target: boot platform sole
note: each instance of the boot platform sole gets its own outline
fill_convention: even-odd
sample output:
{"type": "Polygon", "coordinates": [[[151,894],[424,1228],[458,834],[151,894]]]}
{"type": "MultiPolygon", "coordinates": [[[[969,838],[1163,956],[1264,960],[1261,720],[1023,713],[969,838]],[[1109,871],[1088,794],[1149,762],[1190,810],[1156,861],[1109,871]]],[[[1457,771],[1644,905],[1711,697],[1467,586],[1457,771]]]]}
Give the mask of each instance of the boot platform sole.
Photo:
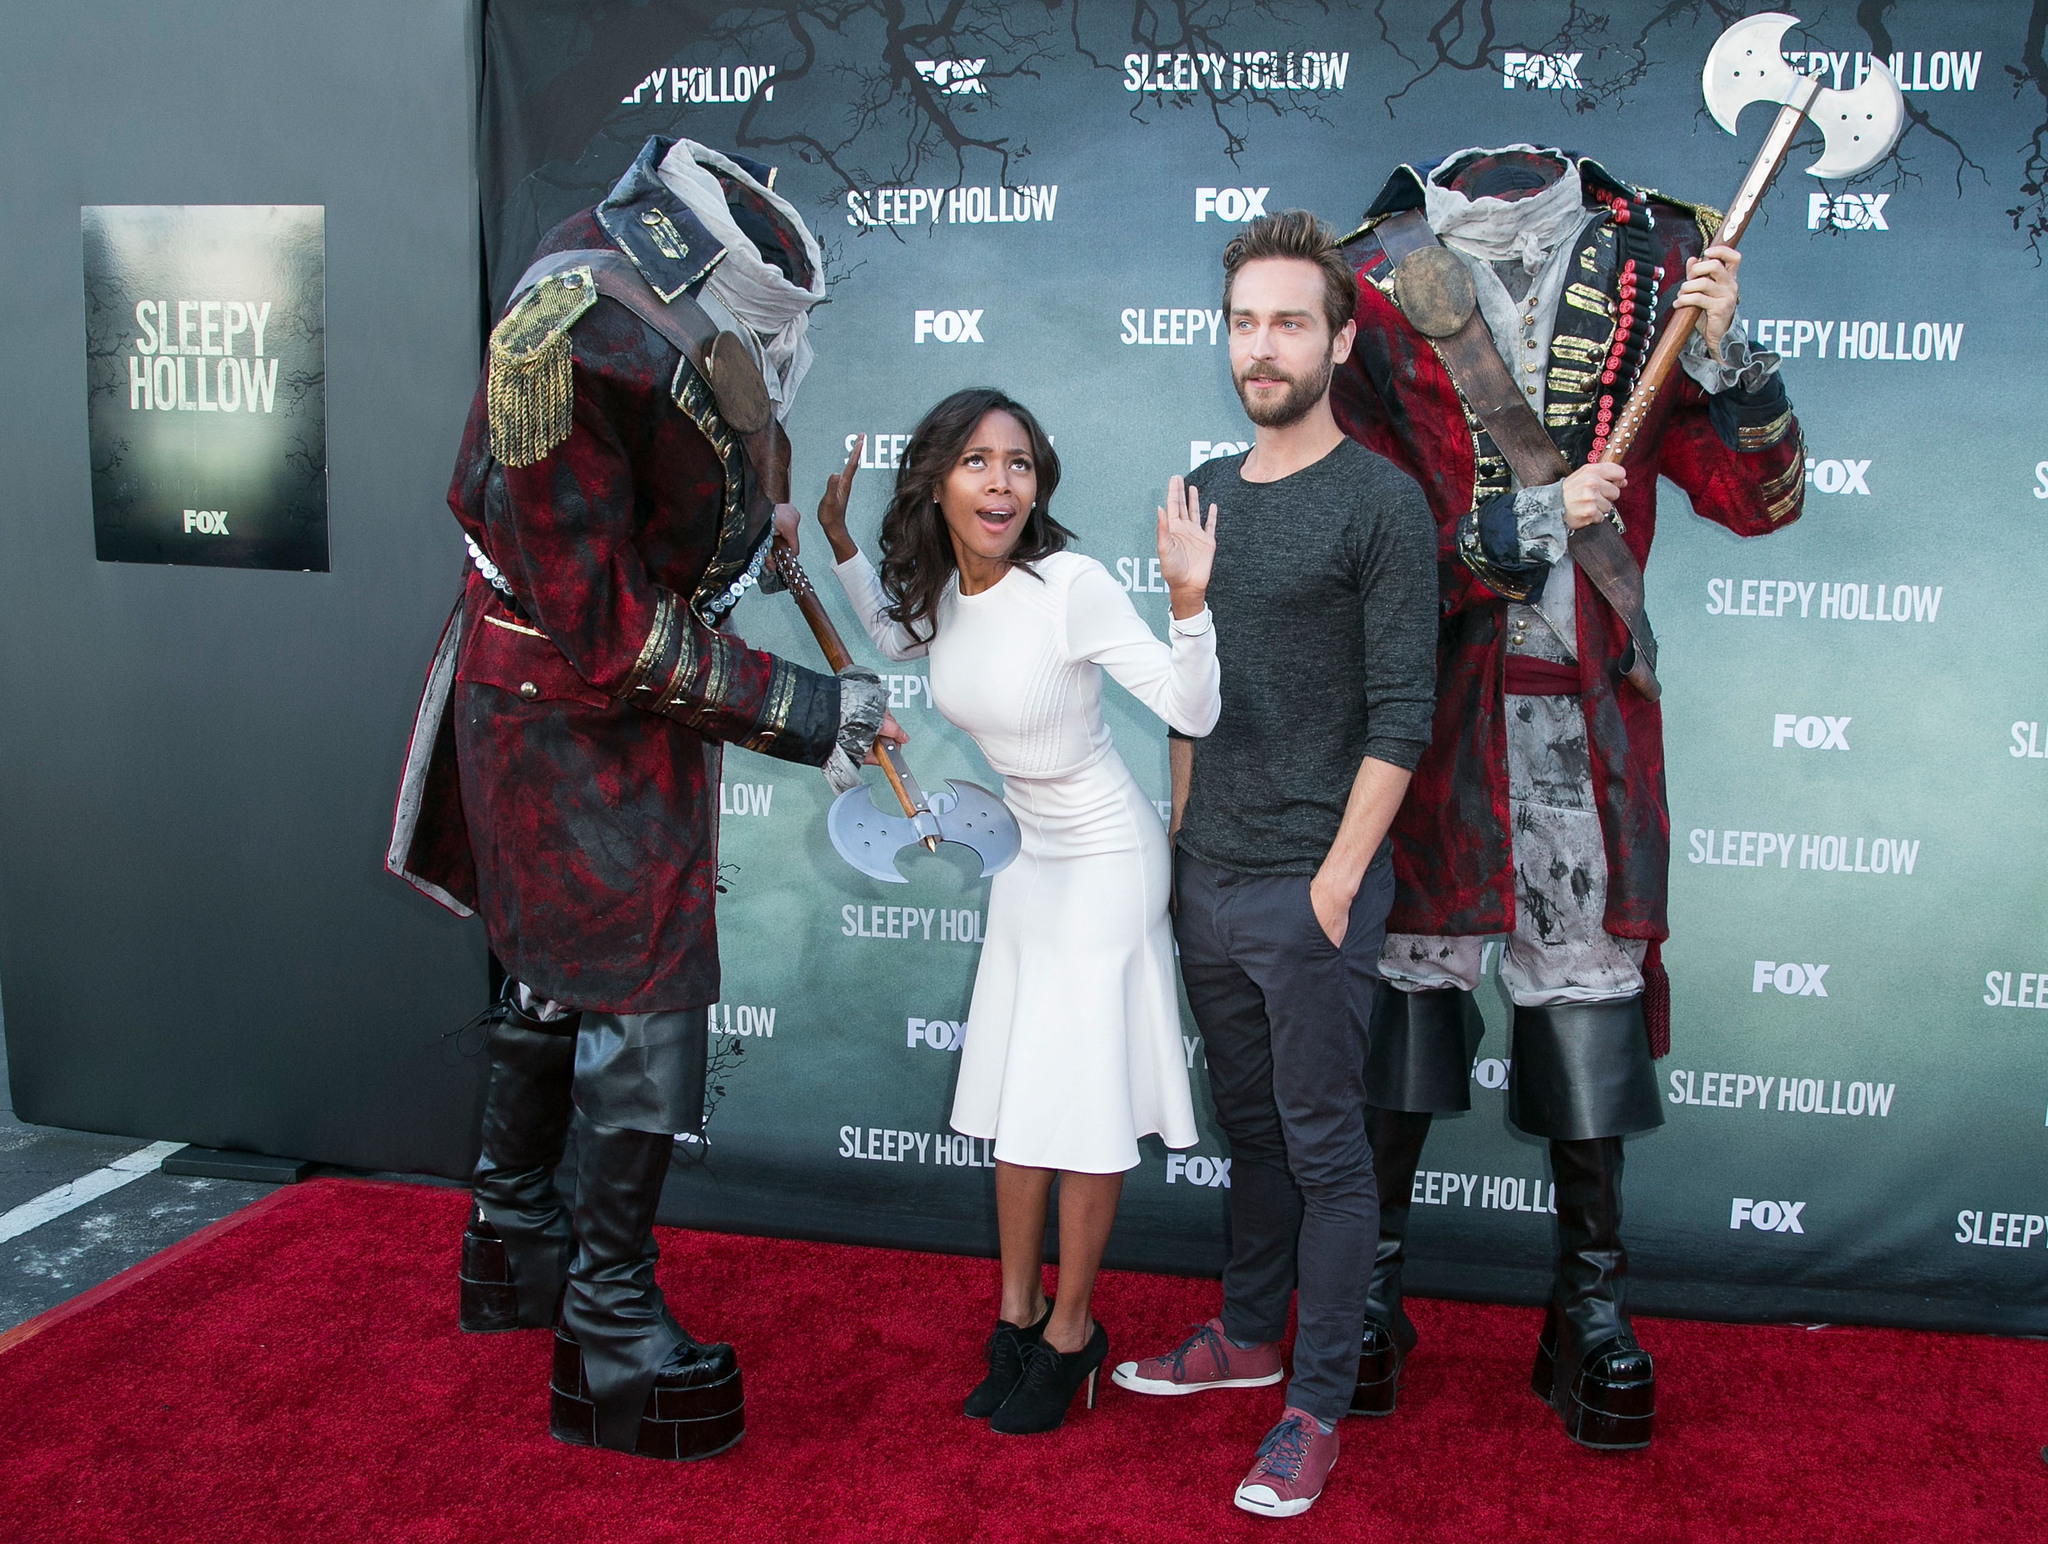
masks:
{"type": "Polygon", "coordinates": [[[462,1332],[476,1334],[507,1332],[523,1328],[519,1321],[516,1289],[508,1282],[477,1281],[464,1274],[459,1278],[460,1296],[458,1323],[462,1332]]]}
{"type": "Polygon", "coordinates": [[[1601,1451],[1630,1451],[1650,1447],[1654,1424],[1654,1382],[1619,1384],[1580,1375],[1562,1413],[1567,1437],[1585,1448],[1601,1451]]]}
{"type": "Polygon", "coordinates": [[[1532,1393],[1561,1416],[1568,1437],[1579,1445],[1595,1451],[1635,1451],[1651,1446],[1655,1412],[1654,1380],[1628,1384],[1613,1384],[1581,1374],[1563,1408],[1559,1408],[1555,1388],[1554,1348],[1540,1339],[1530,1382],[1532,1393]]]}
{"type": "MultiPolygon", "coordinates": [[[[656,1385],[649,1393],[632,1451],[639,1456],[668,1461],[694,1461],[713,1457],[734,1447],[744,1435],[744,1401],[740,1371],[736,1369],[712,1383],[681,1387],[656,1385]]],[[[598,1446],[598,1406],[590,1395],[579,1346],[557,1328],[550,1384],[550,1435],[571,1445],[598,1446]]]]}
{"type": "Polygon", "coordinates": [[[1361,1356],[1357,1380],[1348,1411],[1352,1416],[1383,1417],[1393,1414],[1396,1408],[1399,1377],[1403,1358],[1391,1347],[1384,1351],[1367,1356],[1361,1356]]]}
{"type": "Polygon", "coordinates": [[[503,1240],[467,1229],[463,1236],[459,1272],[459,1329],[466,1333],[496,1333],[529,1328],[545,1328],[549,1320],[521,1320],[517,1294],[503,1240]]]}

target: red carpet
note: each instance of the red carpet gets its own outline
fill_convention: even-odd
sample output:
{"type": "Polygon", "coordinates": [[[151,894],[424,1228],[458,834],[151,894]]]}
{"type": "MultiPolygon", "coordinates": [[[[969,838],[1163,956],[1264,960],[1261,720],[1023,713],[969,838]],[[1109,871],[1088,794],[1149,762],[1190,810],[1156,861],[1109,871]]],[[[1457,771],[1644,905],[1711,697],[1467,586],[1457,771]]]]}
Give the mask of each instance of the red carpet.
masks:
{"type": "MultiPolygon", "coordinates": [[[[663,1281],[686,1324],[736,1342],[747,1374],[749,1434],[733,1455],[691,1466],[664,1465],[555,1444],[545,1434],[546,1333],[464,1337],[454,1327],[454,1275],[463,1193],[341,1180],[290,1188],[0,1341],[0,1534],[12,1541],[498,1541],[1102,1539],[1196,1541],[1282,1537],[1403,1540],[2048,1538],[2048,1344],[1856,1329],[1815,1331],[1639,1320],[1660,1369],[1659,1437],[1647,1454],[1598,1456],[1573,1448],[1525,1388],[1535,1313],[1428,1300],[1412,1305],[1424,1339],[1393,1419],[1344,1425],[1345,1450],[1322,1502],[1298,1523],[1253,1519],[1231,1509],[1228,1495],[1280,1403],[1277,1390],[1149,1400],[1103,1384],[1097,1407],[1046,1438],[1000,1438],[958,1416],[991,1311],[995,1267],[989,1261],[664,1231],[663,1281]]],[[[1158,1350],[1216,1306],[1214,1282],[1111,1273],[1097,1298],[1115,1358],[1158,1350]]]]}

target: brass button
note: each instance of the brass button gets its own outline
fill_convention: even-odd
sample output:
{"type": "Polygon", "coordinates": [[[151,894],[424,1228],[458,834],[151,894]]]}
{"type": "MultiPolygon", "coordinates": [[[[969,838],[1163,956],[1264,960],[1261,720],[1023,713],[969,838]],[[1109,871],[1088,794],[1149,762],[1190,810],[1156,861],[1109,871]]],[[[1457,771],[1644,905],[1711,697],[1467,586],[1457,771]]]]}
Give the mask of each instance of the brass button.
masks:
{"type": "Polygon", "coordinates": [[[518,690],[521,697],[529,701],[537,698],[539,694],[537,686],[532,681],[522,682],[518,690]]]}
{"type": "Polygon", "coordinates": [[[659,224],[662,218],[659,211],[652,209],[644,210],[641,218],[644,225],[655,226],[659,224]]]}
{"type": "Polygon", "coordinates": [[[1524,367],[1525,373],[1534,373],[1537,368],[1535,362],[1527,362],[1524,367]]]}
{"type": "Polygon", "coordinates": [[[1526,347],[1534,350],[1537,346],[1537,342],[1533,338],[1526,341],[1526,347]]]}

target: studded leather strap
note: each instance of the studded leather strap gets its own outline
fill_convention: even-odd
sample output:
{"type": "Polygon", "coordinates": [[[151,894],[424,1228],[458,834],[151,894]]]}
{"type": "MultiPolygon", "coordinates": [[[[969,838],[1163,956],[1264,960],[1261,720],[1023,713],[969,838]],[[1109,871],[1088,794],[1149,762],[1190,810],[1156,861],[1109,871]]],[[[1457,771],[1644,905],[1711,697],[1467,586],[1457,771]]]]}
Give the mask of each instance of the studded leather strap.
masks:
{"type": "MultiPolygon", "coordinates": [[[[1572,470],[1511,376],[1477,307],[1453,335],[1430,340],[1462,396],[1523,487],[1542,487],[1562,480],[1572,470]]],[[[1632,642],[1622,673],[1643,696],[1654,702],[1662,693],[1654,671],[1658,647],[1644,608],[1644,582],[1641,568],[1612,522],[1601,520],[1569,532],[1568,548],[1574,561],[1625,624],[1632,642]]],[[[1407,210],[1389,217],[1373,228],[1392,266],[1422,247],[1440,243],[1420,210],[1407,210]]]]}

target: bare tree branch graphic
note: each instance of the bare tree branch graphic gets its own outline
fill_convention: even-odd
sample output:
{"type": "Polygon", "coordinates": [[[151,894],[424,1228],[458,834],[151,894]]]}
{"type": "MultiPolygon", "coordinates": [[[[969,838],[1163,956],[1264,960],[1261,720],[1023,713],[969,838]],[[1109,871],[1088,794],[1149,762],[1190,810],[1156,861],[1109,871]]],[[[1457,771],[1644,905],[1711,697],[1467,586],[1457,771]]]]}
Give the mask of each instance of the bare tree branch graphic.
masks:
{"type": "MultiPolygon", "coordinates": [[[[1658,39],[1707,23],[1723,29],[1755,7],[1746,0],[1666,0],[1630,26],[1614,0],[1569,0],[1512,6],[1504,0],[1166,0],[1026,0],[790,0],[736,7],[713,0],[607,0],[561,4],[550,21],[573,62],[510,108],[518,134],[545,150],[536,168],[505,194],[531,203],[541,224],[587,195],[593,163],[616,167],[643,142],[649,120],[616,107],[652,69],[706,49],[775,65],[775,100],[758,91],[743,104],[731,140],[743,152],[791,156],[828,171],[846,191],[917,184],[937,170],[952,188],[984,176],[1006,184],[1032,148],[989,114],[1018,82],[1041,80],[1049,67],[1068,58],[1114,74],[1127,51],[1228,59],[1253,30],[1290,30],[1327,18],[1369,23],[1383,54],[1406,65],[1405,77],[1381,98],[1388,115],[1440,73],[1484,74],[1501,69],[1505,52],[1587,56],[1565,100],[1576,113],[1624,103],[1665,60],[1654,55],[1658,39]],[[979,91],[961,90],[916,68],[920,61],[984,58],[979,91]],[[843,104],[833,120],[792,89],[804,82],[829,85],[843,104]]],[[[1138,122],[1155,122],[1166,110],[1202,113],[1233,160],[1246,149],[1252,123],[1291,114],[1324,119],[1318,93],[1233,87],[1226,72],[1199,70],[1189,91],[1138,91],[1129,111],[1138,122]]],[[[2043,99],[2045,117],[2028,142],[2018,204],[2009,212],[2037,254],[2048,233],[2048,0],[2032,0],[2022,67],[2007,66],[2016,93],[2031,90],[2043,99]]],[[[1952,155],[1955,184],[1987,172],[1930,108],[1908,101],[1908,130],[1891,158],[1865,177],[1893,187],[1918,178],[1916,147],[1922,142],[1952,155]]],[[[1854,19],[1881,58],[1894,52],[1887,23],[1898,0],[1854,0],[1854,19]]],[[[828,250],[828,275],[843,277],[843,245],[828,250]]]]}
{"type": "Polygon", "coordinates": [[[2042,258],[2042,241],[2048,237],[2048,60],[2044,60],[2044,32],[2048,32],[2048,0],[2034,0],[2028,20],[2020,67],[2007,66],[2016,99],[2030,87],[2043,101],[2043,115],[2032,131],[2027,142],[2019,188],[2023,201],[2007,211],[2016,231],[2023,231],[2038,265],[2042,258]]]}
{"type": "MultiPolygon", "coordinates": [[[[1251,22],[1292,29],[1307,20],[1331,16],[1333,7],[1324,0],[1243,0],[1132,0],[1126,41],[1144,53],[1231,59],[1233,52],[1224,38],[1225,29],[1251,22]]],[[[1242,84],[1222,85],[1221,72],[1197,71],[1189,92],[1138,92],[1129,114],[1136,122],[1149,122],[1143,114],[1169,106],[1179,111],[1200,105],[1223,138],[1224,154],[1234,162],[1244,150],[1252,114],[1261,113],[1276,119],[1291,113],[1326,122],[1317,104],[1324,91],[1293,92],[1283,97],[1242,84]]],[[[1101,59],[1084,41],[1081,26],[1084,0],[1071,0],[1069,31],[1074,53],[1101,71],[1121,71],[1122,61],[1101,59]]]]}
{"type": "MultiPolygon", "coordinates": [[[[1888,168],[1885,178],[1887,185],[1897,187],[1918,179],[1918,174],[1910,169],[1902,153],[1917,130],[1945,143],[1955,155],[1954,180],[1958,196],[1962,195],[1965,169],[1973,171],[1988,185],[1989,180],[1984,168],[1970,157],[1956,138],[1935,124],[1930,114],[1907,98],[1906,104],[1907,127],[1882,168],[1888,168]]],[[[1896,0],[1860,0],[1855,17],[1870,40],[1872,53],[1889,61],[1896,51],[1883,17],[1895,7],[1896,0]]],[[[1874,169],[1866,177],[1877,178],[1880,169],[1874,169]]]]}

